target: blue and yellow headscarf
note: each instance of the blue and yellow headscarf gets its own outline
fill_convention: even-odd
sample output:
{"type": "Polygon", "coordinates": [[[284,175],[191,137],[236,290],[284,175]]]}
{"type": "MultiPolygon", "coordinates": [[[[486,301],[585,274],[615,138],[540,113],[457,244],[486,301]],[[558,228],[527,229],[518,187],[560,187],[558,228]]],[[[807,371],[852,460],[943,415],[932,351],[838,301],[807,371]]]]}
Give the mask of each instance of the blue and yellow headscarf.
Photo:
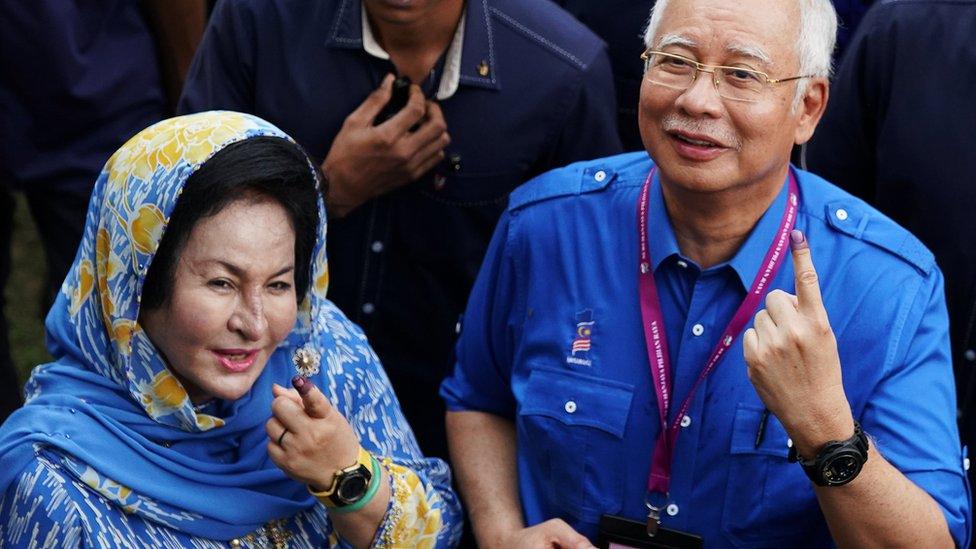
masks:
{"type": "Polygon", "coordinates": [[[324,353],[324,360],[340,360],[331,351],[328,316],[319,312],[334,307],[325,299],[328,282],[325,240],[327,214],[319,198],[320,227],[312,258],[311,287],[300,308],[296,327],[273,355],[249,394],[225,404],[218,415],[196,411],[182,385],[172,374],[138,322],[143,283],[172,212],[190,175],[221,149],[235,142],[259,136],[289,137],[262,119],[234,112],[209,112],[164,120],[135,135],[109,159],[95,185],[82,241],[74,263],[47,321],[49,349],[57,361],[37,367],[25,388],[28,404],[10,417],[0,433],[0,492],[6,488],[38,452],[56,452],[71,473],[127,511],[201,537],[227,539],[250,532],[271,519],[289,517],[315,504],[303,486],[287,478],[267,457],[264,424],[270,415],[271,383],[285,384],[294,373],[293,358],[299,350],[324,353]],[[236,448],[236,459],[226,464],[213,456],[226,456],[236,448]]]}

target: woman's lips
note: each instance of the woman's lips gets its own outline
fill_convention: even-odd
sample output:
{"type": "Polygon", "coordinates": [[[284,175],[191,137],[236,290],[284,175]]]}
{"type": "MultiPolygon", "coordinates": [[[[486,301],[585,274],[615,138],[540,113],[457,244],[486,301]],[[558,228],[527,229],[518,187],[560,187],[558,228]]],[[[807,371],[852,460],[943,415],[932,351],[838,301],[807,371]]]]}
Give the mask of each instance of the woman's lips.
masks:
{"type": "Polygon", "coordinates": [[[245,371],[253,365],[257,357],[259,350],[229,349],[219,349],[212,351],[222,366],[227,370],[231,372],[237,373],[245,371]]]}

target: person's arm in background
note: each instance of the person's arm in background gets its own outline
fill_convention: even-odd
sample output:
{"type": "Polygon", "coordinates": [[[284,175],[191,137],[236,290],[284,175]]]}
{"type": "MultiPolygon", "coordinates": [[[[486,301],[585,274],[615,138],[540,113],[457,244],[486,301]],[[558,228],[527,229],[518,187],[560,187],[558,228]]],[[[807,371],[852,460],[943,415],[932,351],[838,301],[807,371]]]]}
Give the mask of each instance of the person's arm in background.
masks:
{"type": "Polygon", "coordinates": [[[143,5],[149,23],[155,36],[161,71],[170,109],[174,112],[195,53],[203,35],[206,24],[207,8],[205,0],[143,0],[143,5]]]}
{"type": "Polygon", "coordinates": [[[512,226],[518,221],[506,212],[500,219],[468,302],[457,350],[457,363],[454,373],[442,385],[441,394],[447,403],[447,434],[453,465],[462,497],[466,503],[479,546],[488,549],[519,547],[589,548],[592,544],[562,520],[550,520],[526,529],[518,493],[516,428],[512,418],[516,404],[510,388],[513,355],[525,304],[517,299],[514,249],[512,226]]]}
{"type": "Polygon", "coordinates": [[[876,161],[876,149],[879,129],[884,123],[883,116],[887,109],[887,99],[895,53],[886,37],[884,7],[875,6],[862,21],[843,58],[830,90],[830,98],[825,112],[811,140],[804,149],[804,167],[870,203],[874,199],[877,170],[876,161]]]}

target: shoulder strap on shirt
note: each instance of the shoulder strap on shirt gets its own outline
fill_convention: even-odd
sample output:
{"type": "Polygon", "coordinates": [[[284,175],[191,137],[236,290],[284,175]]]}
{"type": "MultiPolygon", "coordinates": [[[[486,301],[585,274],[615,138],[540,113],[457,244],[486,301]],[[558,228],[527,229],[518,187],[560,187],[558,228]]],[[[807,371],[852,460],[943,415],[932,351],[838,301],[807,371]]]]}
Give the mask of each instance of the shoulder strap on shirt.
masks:
{"type": "Polygon", "coordinates": [[[545,173],[527,182],[512,192],[509,201],[509,211],[515,211],[535,203],[558,197],[582,194],[601,190],[607,187],[617,175],[616,171],[612,169],[595,165],[586,166],[577,164],[545,173]]]}
{"type": "Polygon", "coordinates": [[[935,266],[934,256],[919,239],[896,223],[860,201],[853,198],[849,200],[838,200],[826,204],[824,214],[829,225],[836,230],[867,242],[892,254],[910,264],[927,277],[935,266]]]}

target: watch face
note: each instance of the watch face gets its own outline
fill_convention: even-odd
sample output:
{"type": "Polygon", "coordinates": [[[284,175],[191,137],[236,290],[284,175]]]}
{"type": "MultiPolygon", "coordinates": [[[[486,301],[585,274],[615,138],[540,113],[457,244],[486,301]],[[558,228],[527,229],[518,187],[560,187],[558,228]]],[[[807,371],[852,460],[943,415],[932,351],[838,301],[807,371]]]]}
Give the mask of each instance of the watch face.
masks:
{"type": "Polygon", "coordinates": [[[355,502],[362,498],[366,491],[368,486],[368,482],[365,477],[361,472],[355,472],[346,476],[341,480],[336,493],[337,498],[345,504],[350,504],[355,502]]]}
{"type": "Polygon", "coordinates": [[[854,452],[842,452],[831,459],[825,464],[822,470],[822,475],[829,485],[838,485],[847,483],[857,475],[862,467],[862,462],[854,452]]]}

